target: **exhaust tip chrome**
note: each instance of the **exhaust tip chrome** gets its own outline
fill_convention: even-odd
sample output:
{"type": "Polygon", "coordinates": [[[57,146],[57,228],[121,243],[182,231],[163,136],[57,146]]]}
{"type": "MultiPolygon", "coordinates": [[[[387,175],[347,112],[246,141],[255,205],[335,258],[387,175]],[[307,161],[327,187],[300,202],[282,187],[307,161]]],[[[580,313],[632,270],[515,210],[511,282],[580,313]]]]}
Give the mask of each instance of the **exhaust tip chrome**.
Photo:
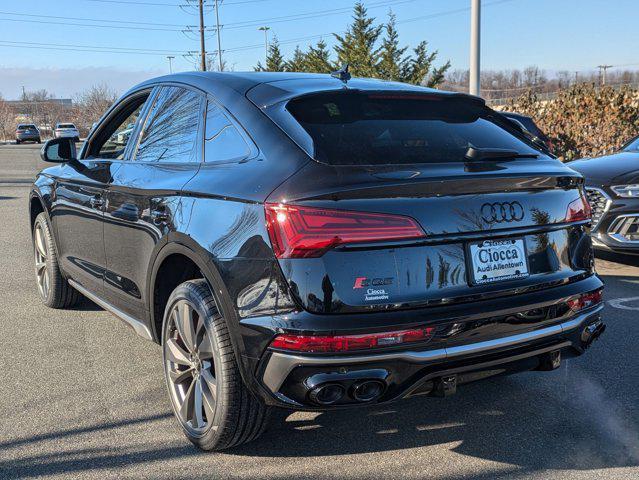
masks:
{"type": "Polygon", "coordinates": [[[356,384],[352,387],[351,396],[356,400],[360,402],[369,402],[376,399],[381,396],[385,388],[385,384],[378,380],[366,380],[356,384]]]}
{"type": "Polygon", "coordinates": [[[344,396],[345,392],[344,387],[336,383],[326,383],[328,384],[323,384],[312,389],[309,393],[309,399],[313,402],[320,405],[330,405],[336,403],[344,396]]]}

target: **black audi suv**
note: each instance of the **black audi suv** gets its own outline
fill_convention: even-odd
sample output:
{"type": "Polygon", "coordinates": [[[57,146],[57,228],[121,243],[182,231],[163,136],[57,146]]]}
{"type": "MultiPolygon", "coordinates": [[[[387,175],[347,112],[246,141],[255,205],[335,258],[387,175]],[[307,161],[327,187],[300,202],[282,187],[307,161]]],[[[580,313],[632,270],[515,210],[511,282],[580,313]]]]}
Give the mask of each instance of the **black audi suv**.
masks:
{"type": "Polygon", "coordinates": [[[175,415],[188,438],[202,449],[222,449],[251,440],[263,430],[272,407],[306,410],[323,410],[383,403],[415,395],[448,396],[461,384],[498,373],[556,369],[563,357],[581,354],[601,333],[602,283],[594,271],[590,234],[590,211],[580,175],[539,150],[514,124],[487,107],[481,98],[390,82],[352,78],[342,72],[336,75],[273,73],[184,73],[154,79],[134,87],[110,108],[92,131],[78,154],[69,138],[52,139],[42,148],[42,159],[58,164],[38,174],[29,197],[37,283],[44,304],[56,308],[70,307],[82,295],[118,316],[144,338],[161,344],[167,389],[175,415]]]}
{"type": "Polygon", "coordinates": [[[592,229],[593,245],[596,249],[626,254],[639,254],[639,137],[635,137],[622,146],[619,152],[610,155],[573,161],[568,165],[585,177],[586,190],[592,210],[592,229]]]}

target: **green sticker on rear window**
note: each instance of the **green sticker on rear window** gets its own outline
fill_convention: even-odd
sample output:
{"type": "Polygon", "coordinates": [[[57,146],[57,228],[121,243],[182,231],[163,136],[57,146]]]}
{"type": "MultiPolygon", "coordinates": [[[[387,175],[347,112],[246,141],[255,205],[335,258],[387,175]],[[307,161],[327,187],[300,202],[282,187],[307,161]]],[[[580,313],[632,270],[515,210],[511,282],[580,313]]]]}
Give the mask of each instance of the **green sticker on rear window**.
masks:
{"type": "Polygon", "coordinates": [[[334,103],[326,103],[328,104],[324,104],[330,116],[339,116],[340,112],[338,106],[334,103]]]}

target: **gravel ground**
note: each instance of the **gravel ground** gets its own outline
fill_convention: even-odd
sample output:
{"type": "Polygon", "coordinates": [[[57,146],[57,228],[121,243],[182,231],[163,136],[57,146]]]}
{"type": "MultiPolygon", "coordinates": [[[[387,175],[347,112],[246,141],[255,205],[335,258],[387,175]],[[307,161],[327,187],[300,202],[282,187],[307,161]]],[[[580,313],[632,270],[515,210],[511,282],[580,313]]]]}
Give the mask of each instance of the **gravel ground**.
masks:
{"type": "Polygon", "coordinates": [[[0,326],[2,337],[0,352],[0,478],[259,478],[427,478],[639,479],[639,372],[637,358],[639,261],[614,257],[598,261],[598,268],[606,282],[606,334],[583,357],[564,363],[558,371],[529,373],[462,386],[457,395],[447,399],[424,398],[403,401],[387,407],[318,414],[277,412],[267,433],[254,443],[223,453],[200,453],[185,440],[171,414],[169,401],[164,389],[159,347],[138,337],[114,317],[88,302],[71,311],[49,310],[39,303],[34,282],[26,205],[29,183],[40,163],[35,145],[0,145],[0,326]]]}

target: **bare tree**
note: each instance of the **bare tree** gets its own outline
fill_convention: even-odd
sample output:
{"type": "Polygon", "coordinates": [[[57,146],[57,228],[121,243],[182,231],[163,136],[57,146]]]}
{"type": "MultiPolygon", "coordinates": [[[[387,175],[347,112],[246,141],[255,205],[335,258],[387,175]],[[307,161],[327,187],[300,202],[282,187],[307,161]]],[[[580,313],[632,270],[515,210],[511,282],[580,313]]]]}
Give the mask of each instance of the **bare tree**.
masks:
{"type": "Polygon", "coordinates": [[[95,85],[78,95],[75,100],[79,108],[76,113],[76,120],[77,126],[89,130],[93,123],[99,120],[108,108],[116,101],[118,96],[116,92],[107,85],[103,83],[95,85]]]}
{"type": "Polygon", "coordinates": [[[2,133],[2,137],[4,141],[6,141],[8,132],[12,130],[15,126],[15,113],[8,103],[2,99],[0,95],[0,130],[2,133]]]}

